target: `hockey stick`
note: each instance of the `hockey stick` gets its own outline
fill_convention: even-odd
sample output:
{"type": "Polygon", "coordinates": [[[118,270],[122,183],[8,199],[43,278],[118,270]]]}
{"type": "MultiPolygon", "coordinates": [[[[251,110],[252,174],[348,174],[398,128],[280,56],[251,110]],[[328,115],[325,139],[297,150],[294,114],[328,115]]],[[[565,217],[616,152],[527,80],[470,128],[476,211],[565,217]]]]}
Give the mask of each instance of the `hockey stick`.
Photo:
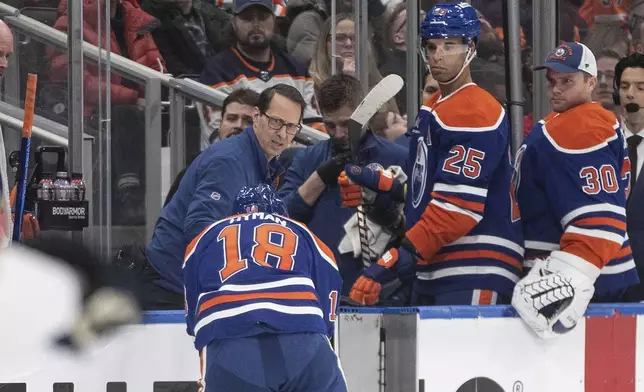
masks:
{"type": "Polygon", "coordinates": [[[26,200],[26,196],[28,175],[29,154],[31,145],[31,138],[35,107],[35,97],[37,85],[37,75],[33,74],[28,74],[26,91],[22,137],[20,153],[20,163],[18,169],[18,174],[16,188],[16,195],[14,213],[13,242],[20,242],[21,237],[24,209],[26,200]]]}
{"type": "MultiPolygon", "coordinates": [[[[391,74],[384,78],[371,90],[354,111],[351,116],[349,122],[348,131],[353,161],[359,166],[359,152],[360,142],[370,120],[386,102],[393,98],[402,88],[404,83],[401,77],[395,74],[391,74]]],[[[363,205],[357,206],[357,216],[361,247],[361,257],[364,267],[369,266],[371,262],[371,255],[366,224],[366,219],[363,205]]]]}

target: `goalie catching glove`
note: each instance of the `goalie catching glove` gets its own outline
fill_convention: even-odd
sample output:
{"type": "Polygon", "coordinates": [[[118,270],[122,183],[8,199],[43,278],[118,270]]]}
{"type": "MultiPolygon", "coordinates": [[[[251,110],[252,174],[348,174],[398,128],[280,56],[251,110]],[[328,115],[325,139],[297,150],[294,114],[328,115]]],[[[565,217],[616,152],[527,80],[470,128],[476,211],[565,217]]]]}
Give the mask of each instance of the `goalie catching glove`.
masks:
{"type": "Polygon", "coordinates": [[[538,336],[544,339],[553,337],[571,330],[583,316],[594,293],[594,283],[600,273],[600,269],[587,261],[565,252],[553,251],[546,260],[539,259],[526,277],[520,280],[515,287],[512,300],[512,304],[521,317],[534,331],[538,336]]]}
{"type": "Polygon", "coordinates": [[[353,164],[347,164],[344,171],[341,174],[338,180],[342,197],[343,207],[355,207],[364,204],[362,192],[362,186],[375,192],[380,196],[385,196],[390,198],[393,202],[400,203],[404,202],[405,196],[405,188],[404,184],[395,179],[394,173],[388,170],[377,170],[366,167],[363,168],[353,164]]]}

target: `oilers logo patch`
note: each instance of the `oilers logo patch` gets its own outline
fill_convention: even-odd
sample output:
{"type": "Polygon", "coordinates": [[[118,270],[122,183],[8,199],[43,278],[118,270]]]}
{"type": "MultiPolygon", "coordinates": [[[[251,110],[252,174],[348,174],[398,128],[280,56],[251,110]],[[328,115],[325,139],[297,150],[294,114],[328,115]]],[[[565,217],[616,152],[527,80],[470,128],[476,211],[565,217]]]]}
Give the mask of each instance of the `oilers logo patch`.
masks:
{"type": "Polygon", "coordinates": [[[367,168],[374,171],[383,171],[384,169],[384,167],[378,163],[374,162],[367,165],[366,168],[367,168]]]}
{"type": "Polygon", "coordinates": [[[417,140],[417,145],[416,158],[413,166],[411,180],[412,204],[414,208],[418,208],[424,196],[425,192],[427,176],[428,149],[423,137],[419,137],[417,140]]]}

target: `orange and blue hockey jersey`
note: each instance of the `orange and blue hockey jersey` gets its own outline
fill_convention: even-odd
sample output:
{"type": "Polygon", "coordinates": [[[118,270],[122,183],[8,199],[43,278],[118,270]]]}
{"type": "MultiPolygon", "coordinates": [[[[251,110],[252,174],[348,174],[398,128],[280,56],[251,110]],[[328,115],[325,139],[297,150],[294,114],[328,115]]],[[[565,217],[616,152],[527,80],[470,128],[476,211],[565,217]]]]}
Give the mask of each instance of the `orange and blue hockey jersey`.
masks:
{"type": "Polygon", "coordinates": [[[281,216],[259,212],[230,217],[212,224],[191,242],[187,249],[183,271],[185,285],[187,330],[190,335],[195,336],[195,346],[199,350],[215,339],[247,337],[265,333],[286,333],[309,332],[333,335],[335,316],[342,284],[332,251],[301,223],[281,216]]]}
{"type": "Polygon", "coordinates": [[[522,272],[523,242],[518,211],[511,197],[510,187],[512,171],[509,130],[505,109],[488,93],[471,82],[443,99],[437,93],[427,100],[420,111],[410,139],[409,177],[407,187],[406,218],[407,236],[423,258],[417,265],[417,280],[414,290],[422,295],[434,295],[452,291],[479,289],[491,290],[509,297],[522,272]]]}
{"type": "Polygon", "coordinates": [[[571,255],[571,260],[591,263],[601,269],[601,274],[595,284],[595,301],[618,300],[621,292],[627,287],[637,283],[638,279],[626,231],[625,203],[630,181],[630,163],[623,134],[613,113],[602,108],[599,103],[585,103],[562,113],[552,113],[535,125],[517,154],[516,162],[517,174],[515,181],[519,206],[522,218],[526,249],[525,266],[529,269],[534,263],[534,259],[546,257],[552,250],[561,250],[571,255]]]}

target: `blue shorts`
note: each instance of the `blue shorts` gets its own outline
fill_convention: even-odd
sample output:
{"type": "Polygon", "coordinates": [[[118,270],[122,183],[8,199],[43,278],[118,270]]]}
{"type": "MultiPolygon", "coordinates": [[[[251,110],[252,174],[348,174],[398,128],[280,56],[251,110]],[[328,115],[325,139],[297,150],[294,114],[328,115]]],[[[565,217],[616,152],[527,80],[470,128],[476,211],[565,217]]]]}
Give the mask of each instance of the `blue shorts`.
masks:
{"type": "Polygon", "coordinates": [[[347,392],[347,387],[338,358],[332,348],[327,337],[318,333],[297,333],[293,334],[264,334],[245,338],[219,339],[210,343],[202,352],[202,371],[205,376],[202,380],[206,392],[347,392]]]}
{"type": "Polygon", "coordinates": [[[463,291],[456,291],[443,293],[432,296],[423,295],[414,293],[412,295],[412,306],[446,306],[467,305],[472,306],[510,304],[510,299],[493,291],[487,290],[465,290],[463,291]]]}

